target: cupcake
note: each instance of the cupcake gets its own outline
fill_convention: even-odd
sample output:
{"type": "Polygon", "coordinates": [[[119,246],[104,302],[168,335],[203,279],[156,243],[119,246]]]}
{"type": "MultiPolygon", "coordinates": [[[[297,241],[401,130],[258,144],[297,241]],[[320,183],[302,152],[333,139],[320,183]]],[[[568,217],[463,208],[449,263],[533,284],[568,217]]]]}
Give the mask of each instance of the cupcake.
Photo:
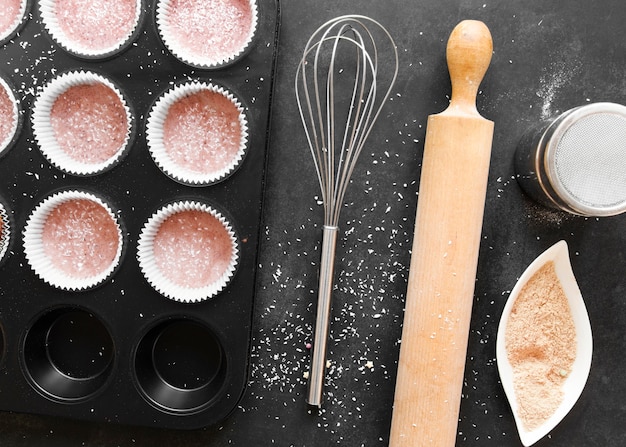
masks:
{"type": "Polygon", "coordinates": [[[7,253],[10,241],[11,235],[11,226],[9,216],[7,210],[4,205],[0,202],[0,263],[4,258],[6,253],[7,253]]]}
{"type": "Polygon", "coordinates": [[[142,229],[138,244],[138,257],[139,265],[145,277],[154,289],[166,297],[181,302],[197,302],[211,298],[223,290],[230,281],[235,271],[238,260],[238,245],[233,228],[220,213],[206,204],[190,201],[184,201],[167,205],[151,216],[142,229]]]}
{"type": "Polygon", "coordinates": [[[131,42],[138,27],[142,8],[141,0],[40,0],[40,10],[43,23],[46,29],[58,45],[74,55],[89,58],[101,58],[110,56],[120,51],[131,42]]]}
{"type": "Polygon", "coordinates": [[[255,0],[159,0],[157,5],[156,20],[160,35],[165,45],[176,58],[189,65],[199,68],[216,68],[231,63],[243,55],[250,46],[256,31],[257,23],[257,5],[255,0]]]}
{"type": "Polygon", "coordinates": [[[76,175],[91,175],[100,173],[110,168],[120,161],[129,146],[133,120],[131,112],[123,95],[111,81],[100,75],[90,72],[79,71],[66,73],[54,79],[45,86],[36,99],[32,118],[34,135],[44,156],[56,167],[68,173],[76,175]]]}
{"type": "Polygon", "coordinates": [[[20,25],[23,22],[27,6],[28,0],[0,0],[0,43],[10,38],[20,25]]]}
{"type": "Polygon", "coordinates": [[[94,287],[109,278],[119,263],[122,254],[123,242],[122,230],[110,207],[103,201],[91,193],[81,191],[69,190],[49,196],[36,207],[29,217],[24,232],[24,246],[26,257],[30,266],[39,277],[52,286],[66,290],[82,290],[94,287]]]}
{"type": "Polygon", "coordinates": [[[235,171],[242,161],[248,146],[248,130],[247,121],[241,105],[231,93],[213,84],[191,82],[173,88],[157,100],[150,113],[147,123],[147,138],[149,150],[153,159],[163,172],[179,182],[193,186],[202,186],[209,185],[224,179],[235,171]]]}
{"type": "Polygon", "coordinates": [[[0,77],[0,117],[3,117],[0,120],[0,155],[2,155],[12,144],[17,136],[19,127],[20,115],[17,99],[8,83],[0,77]]]}

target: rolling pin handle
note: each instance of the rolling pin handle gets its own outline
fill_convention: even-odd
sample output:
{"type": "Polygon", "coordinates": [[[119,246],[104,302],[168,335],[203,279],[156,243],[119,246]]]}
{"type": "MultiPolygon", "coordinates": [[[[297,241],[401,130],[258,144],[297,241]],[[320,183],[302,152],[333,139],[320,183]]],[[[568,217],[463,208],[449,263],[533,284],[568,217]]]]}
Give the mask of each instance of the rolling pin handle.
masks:
{"type": "Polygon", "coordinates": [[[479,114],[476,110],[476,98],[479,86],[489,66],[491,60],[493,49],[492,37],[488,28],[483,22],[474,20],[464,20],[455,27],[449,38],[446,51],[448,67],[452,84],[451,109],[460,108],[472,113],[479,114]]]}

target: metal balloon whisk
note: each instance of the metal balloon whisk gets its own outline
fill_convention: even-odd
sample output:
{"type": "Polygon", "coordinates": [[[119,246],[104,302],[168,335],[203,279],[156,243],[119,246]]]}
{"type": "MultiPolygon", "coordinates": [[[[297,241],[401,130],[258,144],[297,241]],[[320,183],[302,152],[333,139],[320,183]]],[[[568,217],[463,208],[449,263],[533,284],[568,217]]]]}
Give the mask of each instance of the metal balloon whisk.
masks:
{"type": "Polygon", "coordinates": [[[295,92],[300,113],[319,181],[324,209],[324,220],[316,322],[309,378],[307,401],[312,406],[321,407],[326,363],[327,340],[329,336],[331,296],[333,285],[334,263],[340,211],[344,204],[344,196],[356,163],[373,126],[389,96],[397,75],[398,67],[397,48],[389,32],[378,22],[365,16],[347,15],[330,20],[317,29],[308,41],[296,73],[295,92]]]}

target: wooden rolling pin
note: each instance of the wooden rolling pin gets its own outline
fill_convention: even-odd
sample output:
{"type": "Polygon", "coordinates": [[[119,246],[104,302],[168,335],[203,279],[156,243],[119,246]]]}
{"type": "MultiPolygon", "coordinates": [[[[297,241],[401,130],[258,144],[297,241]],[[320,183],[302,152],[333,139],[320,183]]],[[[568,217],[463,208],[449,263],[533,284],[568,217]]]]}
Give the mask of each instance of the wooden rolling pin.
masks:
{"type": "Polygon", "coordinates": [[[447,59],[452,85],[450,106],[443,112],[428,118],[406,302],[390,439],[390,447],[411,446],[451,447],[455,445],[479,249],[494,123],[481,117],[475,107],[477,91],[490,62],[493,46],[490,32],[483,22],[463,20],[451,33],[447,47],[447,59]]]}

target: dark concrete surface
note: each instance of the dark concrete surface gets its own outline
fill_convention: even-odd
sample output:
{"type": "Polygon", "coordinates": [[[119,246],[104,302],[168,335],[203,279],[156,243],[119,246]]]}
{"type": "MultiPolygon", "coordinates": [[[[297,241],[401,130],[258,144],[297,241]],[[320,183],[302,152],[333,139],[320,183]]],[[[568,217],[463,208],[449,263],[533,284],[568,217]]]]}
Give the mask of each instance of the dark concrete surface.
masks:
{"type": "Polygon", "coordinates": [[[622,372],[626,364],[623,352],[626,330],[626,221],[624,216],[600,219],[576,217],[542,208],[525,197],[514,179],[513,152],[523,132],[538,120],[590,102],[608,101],[626,104],[626,41],[623,37],[626,7],[621,0],[496,1],[492,0],[388,0],[383,2],[287,0],[281,2],[281,28],[266,185],[266,207],[253,326],[249,386],[236,411],[220,425],[189,432],[70,421],[56,418],[4,413],[0,415],[0,446],[328,446],[384,446],[388,442],[404,300],[427,115],[444,110],[451,90],[444,57],[446,39],[458,21],[469,18],[483,20],[491,30],[494,42],[493,59],[477,98],[479,112],[496,123],[459,427],[457,446],[521,446],[497,372],[494,347],[500,314],[517,278],[534,258],[561,238],[569,242],[573,269],[587,305],[594,334],[594,354],[590,377],[580,400],[559,426],[536,446],[621,446],[625,444],[626,386],[622,372]],[[322,216],[316,180],[294,101],[293,81],[298,58],[310,34],[325,20],[347,13],[367,14],[383,23],[395,37],[400,55],[400,74],[390,102],[375,129],[355,171],[341,219],[342,232],[338,249],[326,404],[320,414],[310,411],[304,401],[309,353],[304,345],[312,339],[322,216]]]}

